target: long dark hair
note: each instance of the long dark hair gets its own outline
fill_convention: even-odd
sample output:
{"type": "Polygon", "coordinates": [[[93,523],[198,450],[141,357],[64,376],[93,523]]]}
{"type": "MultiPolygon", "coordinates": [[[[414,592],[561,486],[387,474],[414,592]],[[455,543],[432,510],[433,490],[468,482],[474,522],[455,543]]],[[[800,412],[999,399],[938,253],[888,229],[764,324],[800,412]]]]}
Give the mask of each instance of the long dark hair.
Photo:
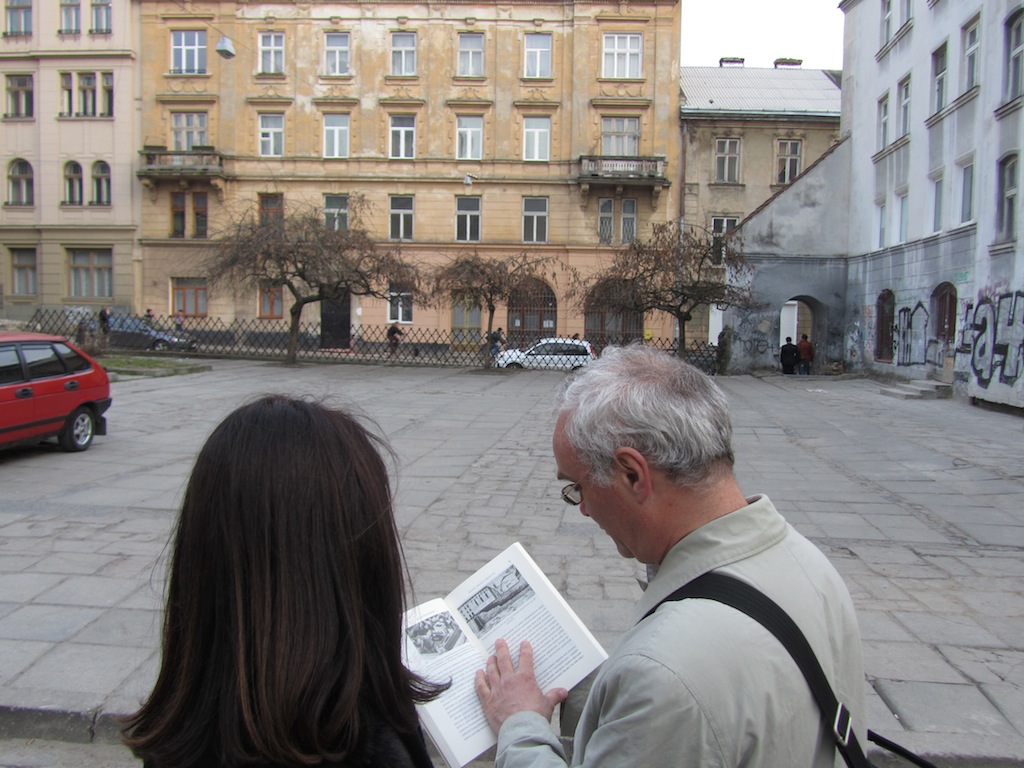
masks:
{"type": "Polygon", "coordinates": [[[199,454],[188,485],[174,541],[164,625],[162,664],[153,692],[139,711],[126,720],[124,740],[136,755],[158,766],[262,764],[298,765],[345,760],[366,736],[368,720],[389,725],[401,734],[415,733],[418,726],[412,703],[434,697],[441,689],[418,678],[402,665],[401,640],[405,572],[393,511],[387,468],[378,449],[386,446],[348,414],[316,403],[268,395],[233,412],[212,433],[199,454]]]}

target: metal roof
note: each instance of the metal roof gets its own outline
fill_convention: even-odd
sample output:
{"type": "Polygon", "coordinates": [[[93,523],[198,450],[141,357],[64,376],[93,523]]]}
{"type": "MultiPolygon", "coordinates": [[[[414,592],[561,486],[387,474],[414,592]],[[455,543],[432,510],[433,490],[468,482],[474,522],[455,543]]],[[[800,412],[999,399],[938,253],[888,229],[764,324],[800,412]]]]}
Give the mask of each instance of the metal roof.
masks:
{"type": "Polygon", "coordinates": [[[841,105],[841,90],[826,71],[791,67],[769,68],[750,68],[738,66],[720,67],[681,67],[682,114],[754,113],[839,116],[841,105]]]}

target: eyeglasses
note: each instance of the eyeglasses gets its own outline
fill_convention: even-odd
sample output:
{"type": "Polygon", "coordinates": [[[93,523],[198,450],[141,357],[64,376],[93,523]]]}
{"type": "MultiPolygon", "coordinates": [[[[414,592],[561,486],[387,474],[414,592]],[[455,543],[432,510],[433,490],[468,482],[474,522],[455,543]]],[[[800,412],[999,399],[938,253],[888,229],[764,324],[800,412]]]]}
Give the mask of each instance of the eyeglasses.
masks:
{"type": "Polygon", "coordinates": [[[583,499],[582,488],[578,482],[565,485],[561,492],[561,496],[564,502],[570,505],[577,506],[581,504],[583,499]]]}

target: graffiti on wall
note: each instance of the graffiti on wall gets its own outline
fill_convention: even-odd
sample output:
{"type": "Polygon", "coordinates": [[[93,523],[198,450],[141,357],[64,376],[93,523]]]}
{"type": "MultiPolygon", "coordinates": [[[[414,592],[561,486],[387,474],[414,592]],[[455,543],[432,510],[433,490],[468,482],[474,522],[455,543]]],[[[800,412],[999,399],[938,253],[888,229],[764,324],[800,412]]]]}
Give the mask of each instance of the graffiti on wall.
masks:
{"type": "Polygon", "coordinates": [[[1013,387],[1024,373],[1024,291],[1004,292],[997,296],[980,296],[976,305],[967,303],[962,326],[961,345],[969,347],[971,351],[970,365],[977,384],[985,390],[994,382],[1013,387]]]}
{"type": "Polygon", "coordinates": [[[927,332],[929,325],[930,313],[920,300],[913,308],[907,307],[900,308],[898,312],[894,338],[897,365],[902,366],[919,365],[925,363],[927,350],[927,332]]]}

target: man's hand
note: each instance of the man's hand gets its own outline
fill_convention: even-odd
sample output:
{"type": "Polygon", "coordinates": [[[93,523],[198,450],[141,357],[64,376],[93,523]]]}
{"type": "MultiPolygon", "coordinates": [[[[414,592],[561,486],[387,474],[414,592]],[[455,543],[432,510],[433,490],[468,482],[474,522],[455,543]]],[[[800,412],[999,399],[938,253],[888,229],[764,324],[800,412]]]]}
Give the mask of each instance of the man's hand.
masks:
{"type": "Polygon", "coordinates": [[[496,734],[502,724],[510,715],[523,711],[535,711],[550,721],[555,707],[567,697],[568,691],[562,688],[553,689],[546,694],[542,692],[537,683],[534,671],[532,646],[526,641],[521,642],[518,671],[513,665],[510,652],[504,639],[498,639],[495,644],[495,655],[489,658],[485,670],[479,670],[476,674],[475,687],[487,719],[496,734]]]}

